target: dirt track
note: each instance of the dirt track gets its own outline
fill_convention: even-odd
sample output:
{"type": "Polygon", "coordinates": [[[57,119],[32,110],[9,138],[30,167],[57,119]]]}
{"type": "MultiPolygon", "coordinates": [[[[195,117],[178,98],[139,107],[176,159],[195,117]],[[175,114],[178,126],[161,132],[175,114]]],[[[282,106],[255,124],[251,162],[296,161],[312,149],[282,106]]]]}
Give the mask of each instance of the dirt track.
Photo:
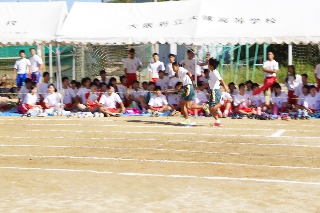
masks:
{"type": "Polygon", "coordinates": [[[261,121],[245,119],[241,120],[225,119],[223,128],[210,128],[209,123],[212,119],[196,119],[198,126],[186,128],[176,125],[180,118],[166,118],[125,117],[117,119],[113,118],[87,118],[83,119],[54,117],[48,118],[10,118],[0,117],[0,208],[5,212],[320,212],[320,143],[319,120],[301,121],[261,121]]]}

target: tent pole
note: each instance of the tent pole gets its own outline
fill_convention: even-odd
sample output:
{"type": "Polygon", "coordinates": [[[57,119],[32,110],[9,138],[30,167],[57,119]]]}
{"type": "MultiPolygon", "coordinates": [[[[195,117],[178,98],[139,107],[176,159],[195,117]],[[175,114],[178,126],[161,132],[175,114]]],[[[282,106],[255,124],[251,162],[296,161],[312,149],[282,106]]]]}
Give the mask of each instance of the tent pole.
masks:
{"type": "Polygon", "coordinates": [[[85,53],[84,46],[82,46],[81,49],[81,78],[84,78],[85,76],[84,63],[85,57],[85,53]]]}
{"type": "Polygon", "coordinates": [[[251,80],[254,81],[255,70],[256,68],[256,63],[258,54],[259,44],[256,44],[255,54],[254,58],[253,67],[251,80]]]}
{"type": "Polygon", "coordinates": [[[234,78],[234,83],[238,82],[237,81],[237,77],[239,69],[239,62],[241,53],[241,49],[242,47],[240,44],[238,47],[238,51],[236,65],[235,73],[234,78]]]}
{"type": "Polygon", "coordinates": [[[223,77],[223,75],[224,67],[223,67],[225,56],[225,52],[226,52],[224,48],[226,47],[223,46],[222,52],[222,56],[220,60],[220,71],[219,69],[221,77],[223,77]]]}
{"type": "Polygon", "coordinates": [[[52,44],[49,44],[49,67],[50,79],[50,83],[54,82],[53,81],[53,75],[52,60],[52,44]]]}
{"type": "Polygon", "coordinates": [[[246,80],[250,79],[249,78],[249,49],[250,47],[248,43],[246,43],[246,80]]]}
{"type": "Polygon", "coordinates": [[[230,80],[231,80],[233,75],[234,75],[233,71],[233,67],[234,53],[234,47],[232,44],[230,51],[230,71],[231,75],[230,76],[230,80]]]}
{"type": "Polygon", "coordinates": [[[62,77],[61,70],[60,53],[60,43],[58,42],[56,42],[56,64],[57,68],[56,77],[58,94],[59,92],[61,95],[60,103],[63,104],[63,100],[61,99],[63,99],[62,95],[63,97],[62,90],[62,77]]]}
{"type": "Polygon", "coordinates": [[[266,61],[267,59],[267,47],[270,45],[268,44],[264,44],[264,51],[263,55],[264,53],[263,57],[263,61],[266,61]]]}
{"type": "Polygon", "coordinates": [[[76,65],[75,54],[76,49],[73,47],[73,53],[72,68],[72,80],[75,80],[76,78],[76,73],[75,69],[76,65]]]}
{"type": "MultiPolygon", "coordinates": [[[[198,78],[197,73],[198,60],[197,53],[197,47],[196,45],[194,50],[195,66],[195,73],[194,77],[195,75],[194,79],[195,83],[195,87],[197,87],[197,76],[198,78]]],[[[197,119],[198,115],[198,109],[195,109],[195,116],[197,119]]],[[[197,97],[197,90],[195,90],[196,95],[197,97]]]]}
{"type": "Polygon", "coordinates": [[[293,61],[292,52],[292,44],[289,44],[288,47],[288,65],[292,65],[292,59],[293,61]]]}

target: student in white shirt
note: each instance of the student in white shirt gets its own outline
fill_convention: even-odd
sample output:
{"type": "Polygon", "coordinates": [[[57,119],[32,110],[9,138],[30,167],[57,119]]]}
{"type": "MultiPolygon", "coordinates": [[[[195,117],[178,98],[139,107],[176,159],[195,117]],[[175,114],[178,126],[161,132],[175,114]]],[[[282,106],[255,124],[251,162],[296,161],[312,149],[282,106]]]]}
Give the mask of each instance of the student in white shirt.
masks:
{"type": "Polygon", "coordinates": [[[155,89],[155,93],[150,99],[148,103],[149,106],[148,111],[150,113],[163,112],[167,111],[171,111],[171,107],[169,106],[165,95],[162,95],[162,91],[160,86],[156,86],[155,89]]]}
{"type": "Polygon", "coordinates": [[[221,95],[221,100],[220,102],[221,106],[219,110],[218,111],[218,116],[222,118],[224,118],[228,117],[229,114],[231,114],[232,108],[232,104],[233,100],[231,96],[228,92],[225,91],[224,87],[220,85],[221,95]]]}
{"type": "Polygon", "coordinates": [[[317,89],[319,93],[320,91],[320,64],[318,64],[315,69],[315,77],[317,84],[317,89]]]}
{"type": "Polygon", "coordinates": [[[76,96],[78,90],[77,85],[77,81],[76,80],[72,80],[70,84],[70,87],[73,91],[76,96]]]}
{"type": "Polygon", "coordinates": [[[63,99],[64,109],[68,111],[70,111],[76,109],[78,103],[77,102],[76,98],[76,94],[74,94],[74,91],[68,86],[70,85],[69,78],[67,77],[63,77],[62,80],[62,91],[63,99]]]}
{"type": "Polygon", "coordinates": [[[126,106],[127,107],[129,103],[127,92],[128,89],[126,85],[127,83],[127,77],[123,75],[124,76],[120,76],[120,85],[118,87],[119,95],[124,104],[124,106],[126,106]]]}
{"type": "Polygon", "coordinates": [[[168,85],[169,89],[174,89],[177,83],[180,82],[178,75],[178,73],[175,73],[175,76],[171,78],[170,79],[168,85]]]}
{"type": "Polygon", "coordinates": [[[305,102],[307,102],[307,100],[309,93],[309,87],[308,85],[304,85],[302,91],[302,95],[301,93],[298,97],[297,106],[296,104],[296,109],[307,109],[303,106],[305,106],[305,102]]]}
{"type": "Polygon", "coordinates": [[[38,86],[38,92],[40,99],[40,103],[42,104],[44,99],[46,96],[48,92],[48,87],[50,83],[49,80],[50,80],[50,76],[48,72],[44,72],[43,75],[43,82],[39,83],[38,82],[37,88],[38,86]]]}
{"type": "Polygon", "coordinates": [[[288,90],[288,104],[295,106],[297,102],[297,96],[294,95],[295,90],[301,83],[302,85],[302,79],[300,75],[296,74],[295,69],[296,68],[292,65],[289,65],[288,68],[288,73],[284,80],[284,82],[288,90]]]}
{"type": "MultiPolygon", "coordinates": [[[[82,86],[78,91],[77,96],[77,100],[78,98],[77,102],[84,105],[88,104],[86,102],[85,94],[90,91],[91,91],[90,87],[91,79],[86,77],[87,78],[83,78],[81,82],[82,86]]],[[[80,108],[84,108],[82,107],[80,106],[80,108]]]]}
{"type": "Polygon", "coordinates": [[[15,62],[14,69],[13,80],[16,81],[16,84],[18,88],[19,91],[21,87],[25,85],[25,81],[29,74],[31,74],[31,65],[30,60],[25,58],[25,52],[26,51],[22,50],[19,52],[20,58],[15,62]]]}
{"type": "Polygon", "coordinates": [[[199,81],[201,81],[205,84],[207,84],[209,80],[210,76],[208,75],[210,74],[209,69],[204,69],[204,73],[203,71],[204,75],[200,77],[199,81]]]}
{"type": "Polygon", "coordinates": [[[18,108],[18,111],[23,114],[26,114],[29,110],[34,108],[37,107],[41,109],[42,107],[43,106],[39,105],[39,98],[37,92],[37,87],[32,85],[28,94],[27,93],[22,103],[21,107],[18,108]]]}
{"type": "Polygon", "coordinates": [[[263,91],[265,91],[272,87],[272,86],[276,81],[276,74],[279,69],[279,63],[274,60],[274,56],[273,52],[268,52],[268,60],[263,63],[263,69],[265,78],[264,83],[264,85],[253,93],[255,96],[255,94],[259,94],[263,91]]]}
{"type": "Polygon", "coordinates": [[[167,90],[169,87],[169,77],[164,75],[164,71],[160,70],[159,73],[159,78],[156,83],[156,86],[160,86],[162,90],[163,91],[167,90]]]}
{"type": "Polygon", "coordinates": [[[250,96],[252,96],[253,92],[252,87],[253,82],[250,80],[248,80],[248,82],[247,80],[245,84],[246,88],[245,93],[249,95],[250,96]]]}
{"type": "Polygon", "coordinates": [[[148,106],[145,102],[145,97],[147,93],[147,92],[142,89],[139,88],[139,81],[134,81],[132,85],[132,88],[129,95],[128,96],[129,100],[134,103],[133,104],[135,108],[140,108],[140,106],[142,110],[145,111],[147,110],[148,106]]]}
{"type": "Polygon", "coordinates": [[[150,79],[155,83],[156,83],[159,77],[159,72],[160,70],[164,71],[165,70],[163,62],[159,61],[159,57],[158,53],[154,53],[153,56],[153,62],[150,63],[148,67],[148,72],[150,72],[150,79]]]}
{"type": "Polygon", "coordinates": [[[108,77],[107,79],[106,72],[105,70],[101,70],[100,72],[100,76],[101,78],[100,83],[104,82],[104,84],[105,82],[107,86],[108,85],[110,80],[108,77]]]}
{"type": "Polygon", "coordinates": [[[320,93],[317,92],[317,88],[313,85],[312,84],[309,88],[310,93],[307,97],[305,103],[304,101],[304,106],[309,112],[309,114],[313,114],[315,112],[320,110],[320,93]]]}
{"type": "MultiPolygon", "coordinates": [[[[192,80],[194,80],[196,75],[197,75],[197,81],[199,81],[201,76],[201,70],[200,73],[197,73],[197,67],[195,66],[195,55],[193,50],[191,49],[189,50],[187,50],[187,59],[183,59],[180,63],[183,67],[184,68],[189,71],[192,75],[192,80]]],[[[198,66],[202,66],[207,65],[207,62],[203,63],[202,63],[199,61],[196,62],[196,63],[198,66]]]]}
{"type": "Polygon", "coordinates": [[[45,107],[45,109],[56,108],[59,106],[61,99],[61,94],[57,93],[57,90],[53,83],[48,86],[48,92],[49,94],[45,97],[44,101],[45,107]]]}
{"type": "Polygon", "coordinates": [[[132,47],[129,51],[129,57],[124,60],[124,65],[123,63],[124,68],[124,72],[127,78],[127,85],[126,83],[127,88],[131,87],[133,83],[133,82],[137,80],[137,77],[136,72],[140,69],[142,64],[140,60],[140,59],[135,57],[135,51],[132,47]]]}
{"type": "Polygon", "coordinates": [[[31,64],[31,68],[32,72],[31,77],[33,82],[39,83],[39,82],[41,78],[41,72],[43,68],[43,62],[40,56],[37,55],[36,52],[35,48],[31,48],[30,51],[31,57],[29,59],[31,64]]]}
{"type": "Polygon", "coordinates": [[[175,60],[175,56],[174,54],[170,54],[168,55],[169,61],[169,62],[166,66],[166,70],[165,70],[167,75],[170,79],[174,77],[175,77],[175,73],[172,68],[172,64],[175,60]]]}
{"type": "Polygon", "coordinates": [[[237,90],[234,82],[230,82],[228,85],[229,90],[229,94],[233,97],[239,93],[239,91],[237,90]]]}
{"type": "Polygon", "coordinates": [[[241,83],[240,83],[238,87],[239,89],[239,94],[233,97],[234,110],[236,114],[237,113],[248,115],[247,114],[252,112],[251,108],[250,107],[251,103],[250,96],[249,94],[245,93],[245,84],[241,83]]]}
{"type": "Polygon", "coordinates": [[[302,83],[297,86],[294,91],[294,96],[298,97],[299,96],[302,94],[303,86],[306,85],[310,86],[311,84],[308,83],[308,75],[304,73],[304,74],[301,75],[301,77],[302,83]]]}
{"type": "Polygon", "coordinates": [[[26,96],[30,91],[32,86],[32,82],[30,78],[26,78],[25,81],[25,86],[22,86],[20,90],[19,89],[18,98],[18,102],[19,104],[23,103],[26,96]]]}
{"type": "Polygon", "coordinates": [[[288,97],[287,93],[281,90],[281,88],[280,84],[277,83],[273,85],[274,90],[271,95],[271,99],[270,102],[271,102],[269,106],[269,110],[273,111],[273,110],[275,106],[278,110],[278,112],[287,112],[288,97]]]}
{"type": "MultiPolygon", "coordinates": [[[[264,94],[261,91],[261,93],[256,95],[252,95],[250,98],[251,102],[251,107],[252,105],[255,109],[259,107],[264,111],[265,111],[265,103],[266,103],[264,94]]],[[[257,91],[255,90],[259,89],[259,84],[255,83],[252,84],[253,91],[257,91]]]]}
{"type": "MultiPolygon", "coordinates": [[[[112,85],[108,85],[107,87],[108,91],[107,93],[103,94],[99,102],[100,109],[100,112],[104,114],[106,117],[111,116],[120,116],[120,113],[124,113],[126,110],[122,101],[119,95],[114,92],[115,91],[113,86],[112,85]]],[[[98,104],[98,101],[96,101],[97,102],[98,104]]]]}
{"type": "Polygon", "coordinates": [[[174,91],[167,91],[167,97],[168,103],[171,107],[172,108],[172,112],[171,115],[180,115],[181,113],[177,111],[179,111],[181,110],[180,106],[181,96],[182,91],[181,90],[183,86],[182,82],[177,82],[174,88],[174,91]]]}

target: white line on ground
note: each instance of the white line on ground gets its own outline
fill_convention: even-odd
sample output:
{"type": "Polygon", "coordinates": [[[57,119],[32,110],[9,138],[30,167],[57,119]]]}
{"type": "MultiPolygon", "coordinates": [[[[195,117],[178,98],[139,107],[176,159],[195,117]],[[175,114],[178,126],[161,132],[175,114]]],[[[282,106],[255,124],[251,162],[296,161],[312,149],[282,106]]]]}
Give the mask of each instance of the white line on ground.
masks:
{"type": "Polygon", "coordinates": [[[9,144],[0,144],[0,147],[27,147],[27,148],[31,147],[51,149],[64,148],[62,149],[69,148],[74,150],[75,149],[103,149],[123,151],[124,150],[148,151],[158,151],[186,153],[197,153],[204,154],[225,155],[235,155],[248,156],[267,157],[265,156],[272,157],[277,157],[296,158],[315,159],[320,158],[320,156],[304,156],[298,155],[300,156],[291,155],[277,154],[255,153],[250,153],[228,152],[222,152],[216,151],[212,152],[208,151],[190,150],[181,150],[162,148],[146,148],[138,147],[134,148],[122,147],[117,147],[95,146],[76,146],[54,145],[41,145],[19,144],[15,145],[9,144]]]}
{"type": "Polygon", "coordinates": [[[162,177],[169,178],[186,178],[197,179],[214,180],[237,181],[247,181],[251,182],[270,183],[292,184],[303,185],[313,185],[320,186],[320,182],[308,182],[304,181],[286,180],[268,179],[248,178],[226,177],[201,176],[179,175],[150,174],[138,173],[127,172],[123,172],[119,173],[106,171],[88,170],[69,169],[57,168],[35,168],[19,167],[1,166],[0,169],[9,170],[22,170],[37,171],[60,172],[74,172],[78,173],[82,172],[82,173],[105,174],[111,174],[124,176],[143,177],[159,177],[164,178],[162,177]]]}
{"type": "Polygon", "coordinates": [[[287,130],[280,129],[282,130],[279,130],[270,136],[271,137],[281,137],[281,135],[287,130]]]}
{"type": "Polygon", "coordinates": [[[24,155],[4,154],[0,154],[0,157],[24,157],[31,158],[46,159],[50,158],[59,159],[86,159],[95,160],[116,161],[134,161],[139,162],[166,163],[178,163],[185,164],[214,165],[227,165],[231,166],[248,167],[262,167],[271,168],[292,169],[297,169],[316,170],[320,170],[320,168],[312,167],[290,166],[278,166],[247,164],[234,163],[216,162],[213,161],[211,162],[187,161],[178,160],[154,159],[145,159],[123,158],[104,157],[86,156],[70,156],[66,155],[62,156],[48,156],[28,155],[24,155]]]}

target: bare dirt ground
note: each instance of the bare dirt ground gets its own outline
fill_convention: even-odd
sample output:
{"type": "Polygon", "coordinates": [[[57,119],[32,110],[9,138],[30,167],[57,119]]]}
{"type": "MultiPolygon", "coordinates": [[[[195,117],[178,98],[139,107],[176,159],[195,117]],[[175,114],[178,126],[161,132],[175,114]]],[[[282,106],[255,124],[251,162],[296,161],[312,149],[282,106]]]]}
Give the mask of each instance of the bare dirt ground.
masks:
{"type": "Polygon", "coordinates": [[[63,117],[31,118],[22,118],[0,117],[0,212],[217,212],[320,212],[320,141],[319,120],[299,121],[262,121],[245,119],[241,120],[224,119],[222,128],[209,128],[210,118],[198,118],[193,120],[199,124],[195,127],[182,127],[176,124],[182,118],[162,117],[158,118],[140,117],[105,118],[67,118],[63,117]]]}

